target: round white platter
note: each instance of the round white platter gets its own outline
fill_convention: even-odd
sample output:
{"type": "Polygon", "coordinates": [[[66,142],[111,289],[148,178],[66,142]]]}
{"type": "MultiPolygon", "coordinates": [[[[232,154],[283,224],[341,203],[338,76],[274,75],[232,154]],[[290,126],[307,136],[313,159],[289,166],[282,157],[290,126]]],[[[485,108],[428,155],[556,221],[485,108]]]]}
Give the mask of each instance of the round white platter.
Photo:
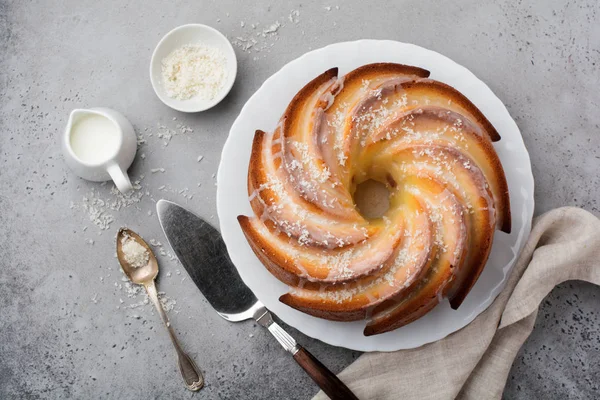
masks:
{"type": "Polygon", "coordinates": [[[268,79],[247,102],[232,126],[224,148],[218,174],[217,205],[221,231],[229,253],[243,280],[263,303],[282,320],[307,335],[332,345],[363,351],[392,351],[416,347],[441,339],[465,326],[490,305],[502,289],[519,252],[530,232],[534,206],[534,185],[529,156],[518,128],[505,107],[486,84],[465,68],[439,53],[415,45],[385,40],[361,40],[334,44],[305,54],[289,63],[268,79]],[[493,144],[504,167],[509,186],[512,216],[512,234],[496,231],[492,250],[484,271],[459,310],[452,310],[447,300],[419,320],[392,332],[368,337],[363,336],[365,321],[347,322],[335,322],[309,316],[279,302],[278,298],[288,290],[287,286],[271,275],[256,257],[248,244],[236,219],[239,214],[252,215],[247,193],[247,171],[254,131],[258,129],[268,131],[274,129],[290,100],[308,82],[329,68],[338,67],[340,76],[362,65],[376,62],[393,62],[421,67],[431,71],[431,78],[453,86],[469,98],[485,115],[500,133],[502,140],[493,144]]]}

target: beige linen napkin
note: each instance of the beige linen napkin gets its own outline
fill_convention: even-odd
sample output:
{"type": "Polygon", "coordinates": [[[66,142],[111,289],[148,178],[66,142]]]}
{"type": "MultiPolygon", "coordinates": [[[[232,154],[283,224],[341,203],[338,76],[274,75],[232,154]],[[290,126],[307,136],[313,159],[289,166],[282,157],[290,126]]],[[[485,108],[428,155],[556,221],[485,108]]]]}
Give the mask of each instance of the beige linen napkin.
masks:
{"type": "MultiPolygon", "coordinates": [[[[466,327],[441,340],[415,349],[403,350],[392,353],[366,353],[338,375],[362,400],[385,399],[500,399],[513,361],[519,349],[533,329],[539,305],[544,298],[557,284],[569,280],[583,280],[600,285],[600,220],[590,213],[578,208],[566,207],[551,211],[535,219],[531,234],[503,290],[490,307],[466,327]]],[[[320,391],[314,399],[327,399],[320,391]]]]}

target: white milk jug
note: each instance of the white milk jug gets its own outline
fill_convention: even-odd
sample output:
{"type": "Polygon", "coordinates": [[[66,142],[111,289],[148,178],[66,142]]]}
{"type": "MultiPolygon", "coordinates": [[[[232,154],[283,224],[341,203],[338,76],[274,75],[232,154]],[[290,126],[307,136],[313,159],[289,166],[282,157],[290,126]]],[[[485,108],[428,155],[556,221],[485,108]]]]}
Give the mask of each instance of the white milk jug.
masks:
{"type": "Polygon", "coordinates": [[[133,188],[126,172],[134,159],[137,147],[137,139],[132,125],[122,114],[114,110],[106,108],[93,108],[91,109],[76,109],[71,112],[62,142],[63,152],[66,162],[76,175],[91,181],[102,181],[113,180],[120,192],[125,193],[133,188]]]}

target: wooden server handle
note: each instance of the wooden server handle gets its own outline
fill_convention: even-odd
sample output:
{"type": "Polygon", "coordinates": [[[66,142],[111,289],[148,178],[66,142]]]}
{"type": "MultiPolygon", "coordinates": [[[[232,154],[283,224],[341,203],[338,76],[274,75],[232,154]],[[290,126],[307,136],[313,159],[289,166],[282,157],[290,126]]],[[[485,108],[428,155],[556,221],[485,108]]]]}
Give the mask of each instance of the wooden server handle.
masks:
{"type": "Polygon", "coordinates": [[[304,348],[300,346],[298,350],[293,356],[296,361],[329,397],[333,400],[359,400],[354,394],[341,380],[304,348]]]}

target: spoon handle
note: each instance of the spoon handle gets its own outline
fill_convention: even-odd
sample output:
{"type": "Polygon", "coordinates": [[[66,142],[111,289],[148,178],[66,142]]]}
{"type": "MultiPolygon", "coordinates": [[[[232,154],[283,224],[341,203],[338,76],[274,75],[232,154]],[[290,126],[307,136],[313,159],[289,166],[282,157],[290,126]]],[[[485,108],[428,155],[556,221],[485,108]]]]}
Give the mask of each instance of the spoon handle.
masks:
{"type": "Polygon", "coordinates": [[[202,374],[194,362],[182,349],[177,339],[166,314],[158,297],[156,286],[154,280],[149,283],[144,285],[149,297],[157,310],[160,317],[169,332],[169,335],[177,353],[180,372],[184,380],[186,388],[192,391],[198,391],[204,386],[204,379],[202,374]]]}

